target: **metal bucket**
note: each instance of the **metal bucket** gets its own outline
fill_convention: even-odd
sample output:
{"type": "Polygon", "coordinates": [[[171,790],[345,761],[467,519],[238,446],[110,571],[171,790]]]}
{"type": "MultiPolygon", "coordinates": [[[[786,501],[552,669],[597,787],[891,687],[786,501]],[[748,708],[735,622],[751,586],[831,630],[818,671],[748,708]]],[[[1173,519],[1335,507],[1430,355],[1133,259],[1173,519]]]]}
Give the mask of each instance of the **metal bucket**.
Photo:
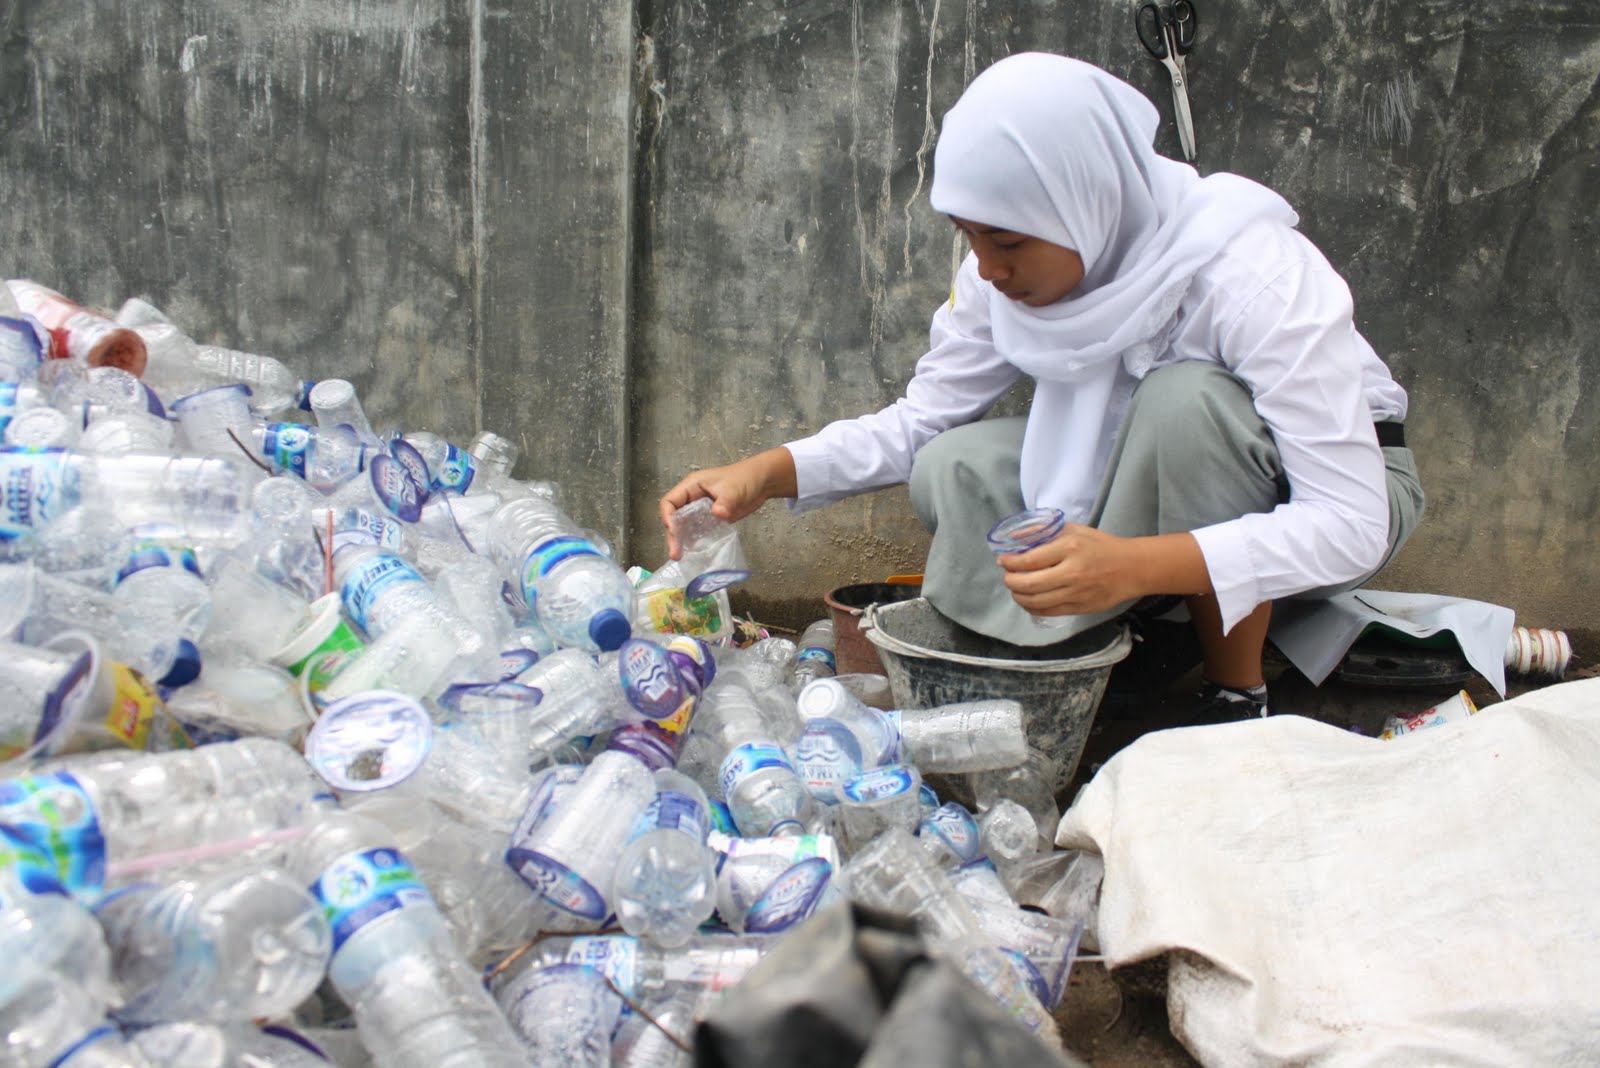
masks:
{"type": "Polygon", "coordinates": [[[983,698],[1011,698],[1022,704],[1029,743],[1049,757],[1054,767],[1053,788],[1058,797],[1073,779],[1113,666],[1128,656],[1133,643],[1127,626],[1113,620],[1059,643],[1037,647],[1016,646],[980,635],[941,615],[924,597],[898,603],[869,605],[859,625],[869,641],[876,646],[897,703],[902,707],[923,708],[983,698]]]}

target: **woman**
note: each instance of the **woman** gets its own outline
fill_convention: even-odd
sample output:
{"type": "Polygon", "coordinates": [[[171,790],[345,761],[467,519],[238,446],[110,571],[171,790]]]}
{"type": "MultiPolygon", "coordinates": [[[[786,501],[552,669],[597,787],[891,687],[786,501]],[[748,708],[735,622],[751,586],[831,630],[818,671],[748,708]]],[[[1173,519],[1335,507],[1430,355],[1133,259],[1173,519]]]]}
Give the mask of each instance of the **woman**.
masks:
{"type": "Polygon", "coordinates": [[[971,247],[903,399],[877,413],[831,424],[814,436],[686,477],[660,498],[662,521],[690,500],[709,495],[719,516],[737,521],[771,497],[789,497],[800,510],[909,480],[917,513],[933,533],[923,593],[942,613],[985,635],[1024,646],[1058,641],[1156,594],[1185,597],[1204,659],[1205,682],[1191,718],[1201,723],[1268,714],[1261,658],[1274,599],[1330,595],[1362,584],[1391,559],[1421,517],[1423,500],[1413,458],[1402,439],[1407,396],[1356,329],[1348,286],[1295,226],[1298,217],[1276,192],[1233,174],[1208,176],[1153,152],[1157,111],[1139,92],[1100,69],[1065,57],[1031,53],[1005,58],[977,78],[942,122],[930,200],[966,235],[971,247]],[[1025,507],[1059,507],[1071,522],[1049,543],[995,560],[984,535],[999,518],[1025,507]],[[1027,419],[979,419],[1023,373],[1036,381],[1027,419]],[[1034,616],[1072,616],[1065,631],[1041,627],[1034,616]]]}

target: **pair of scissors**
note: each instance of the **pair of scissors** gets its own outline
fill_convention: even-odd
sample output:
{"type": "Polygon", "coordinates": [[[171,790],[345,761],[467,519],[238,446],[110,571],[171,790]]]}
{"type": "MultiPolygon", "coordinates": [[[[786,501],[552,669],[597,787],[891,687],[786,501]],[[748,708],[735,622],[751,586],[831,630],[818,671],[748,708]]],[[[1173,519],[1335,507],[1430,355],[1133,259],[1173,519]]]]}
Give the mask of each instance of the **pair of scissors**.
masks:
{"type": "Polygon", "coordinates": [[[1184,58],[1192,48],[1196,38],[1197,14],[1192,0],[1173,0],[1165,4],[1146,0],[1135,11],[1136,31],[1145,49],[1166,67],[1171,78],[1175,114],[1181,147],[1186,159],[1192,162],[1196,156],[1196,139],[1187,90],[1184,58]]]}

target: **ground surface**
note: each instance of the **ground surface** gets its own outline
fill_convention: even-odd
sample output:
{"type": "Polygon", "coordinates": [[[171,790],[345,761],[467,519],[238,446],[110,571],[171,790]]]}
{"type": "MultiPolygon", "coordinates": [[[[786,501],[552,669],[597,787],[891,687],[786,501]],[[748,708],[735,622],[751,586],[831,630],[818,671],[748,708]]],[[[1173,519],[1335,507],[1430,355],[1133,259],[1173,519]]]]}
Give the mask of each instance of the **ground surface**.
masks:
{"type": "MultiPolygon", "coordinates": [[[[1184,1068],[1198,1064],[1170,1032],[1164,999],[1165,965],[1158,961],[1110,972],[1096,960],[1079,961],[1057,1016],[1064,1044],[1070,1052],[1096,1068],[1184,1068]]],[[[1304,715],[1372,735],[1388,716],[1421,711],[1465,689],[1479,709],[1502,699],[1481,677],[1451,678],[1449,658],[1419,654],[1392,667],[1394,679],[1359,683],[1333,678],[1316,688],[1269,650],[1267,673],[1274,712],[1304,715]],[[1439,670],[1441,680],[1421,684],[1414,677],[1439,670]]],[[[1117,670],[1086,746],[1076,781],[1062,799],[1068,800],[1102,763],[1145,732],[1179,725],[1199,679],[1197,670],[1187,669],[1183,651],[1165,653],[1159,640],[1136,648],[1135,659],[1117,670]]],[[[1593,651],[1600,648],[1595,635],[1573,633],[1575,654],[1564,680],[1600,674],[1593,651]]],[[[1508,677],[1509,697],[1556,681],[1508,677]]]]}

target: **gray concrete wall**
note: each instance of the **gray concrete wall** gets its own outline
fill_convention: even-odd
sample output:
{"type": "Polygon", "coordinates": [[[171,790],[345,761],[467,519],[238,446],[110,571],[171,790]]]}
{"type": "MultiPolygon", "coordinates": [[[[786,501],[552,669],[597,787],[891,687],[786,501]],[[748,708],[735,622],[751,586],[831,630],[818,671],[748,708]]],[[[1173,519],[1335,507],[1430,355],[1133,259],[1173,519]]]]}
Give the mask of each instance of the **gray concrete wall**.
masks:
{"type": "MultiPolygon", "coordinates": [[[[0,272],[33,276],[93,304],[146,294],[200,339],[275,354],[310,374],[352,377],[378,424],[428,426],[462,438],[485,426],[524,444],[523,473],[562,480],[573,510],[647,566],[661,556],[653,500],[684,469],[729,460],[892,401],[908,377],[950,275],[952,232],[925,204],[937,121],[971,75],[1008,52],[1044,48],[1095,61],[1140,86],[1170,115],[1165,75],[1136,44],[1130,5],[1092,0],[749,0],[534,0],[524,3],[93,0],[79,5],[0,0],[0,272]]],[[[1201,0],[1201,38],[1188,63],[1203,171],[1232,170],[1273,184],[1301,210],[1303,228],[1350,278],[1362,327],[1412,393],[1411,435],[1430,495],[1430,516],[1386,584],[1509,603],[1529,622],[1600,629],[1591,528],[1597,516],[1596,297],[1600,30],[1580,0],[1502,0],[1479,6],[1364,0],[1215,6],[1201,0]]],[[[918,569],[925,541],[900,489],[794,519],[774,504],[747,523],[751,607],[781,621],[821,614],[820,594],[832,586],[918,569]]],[[[1170,121],[1160,144],[1178,152],[1170,121]]]]}

